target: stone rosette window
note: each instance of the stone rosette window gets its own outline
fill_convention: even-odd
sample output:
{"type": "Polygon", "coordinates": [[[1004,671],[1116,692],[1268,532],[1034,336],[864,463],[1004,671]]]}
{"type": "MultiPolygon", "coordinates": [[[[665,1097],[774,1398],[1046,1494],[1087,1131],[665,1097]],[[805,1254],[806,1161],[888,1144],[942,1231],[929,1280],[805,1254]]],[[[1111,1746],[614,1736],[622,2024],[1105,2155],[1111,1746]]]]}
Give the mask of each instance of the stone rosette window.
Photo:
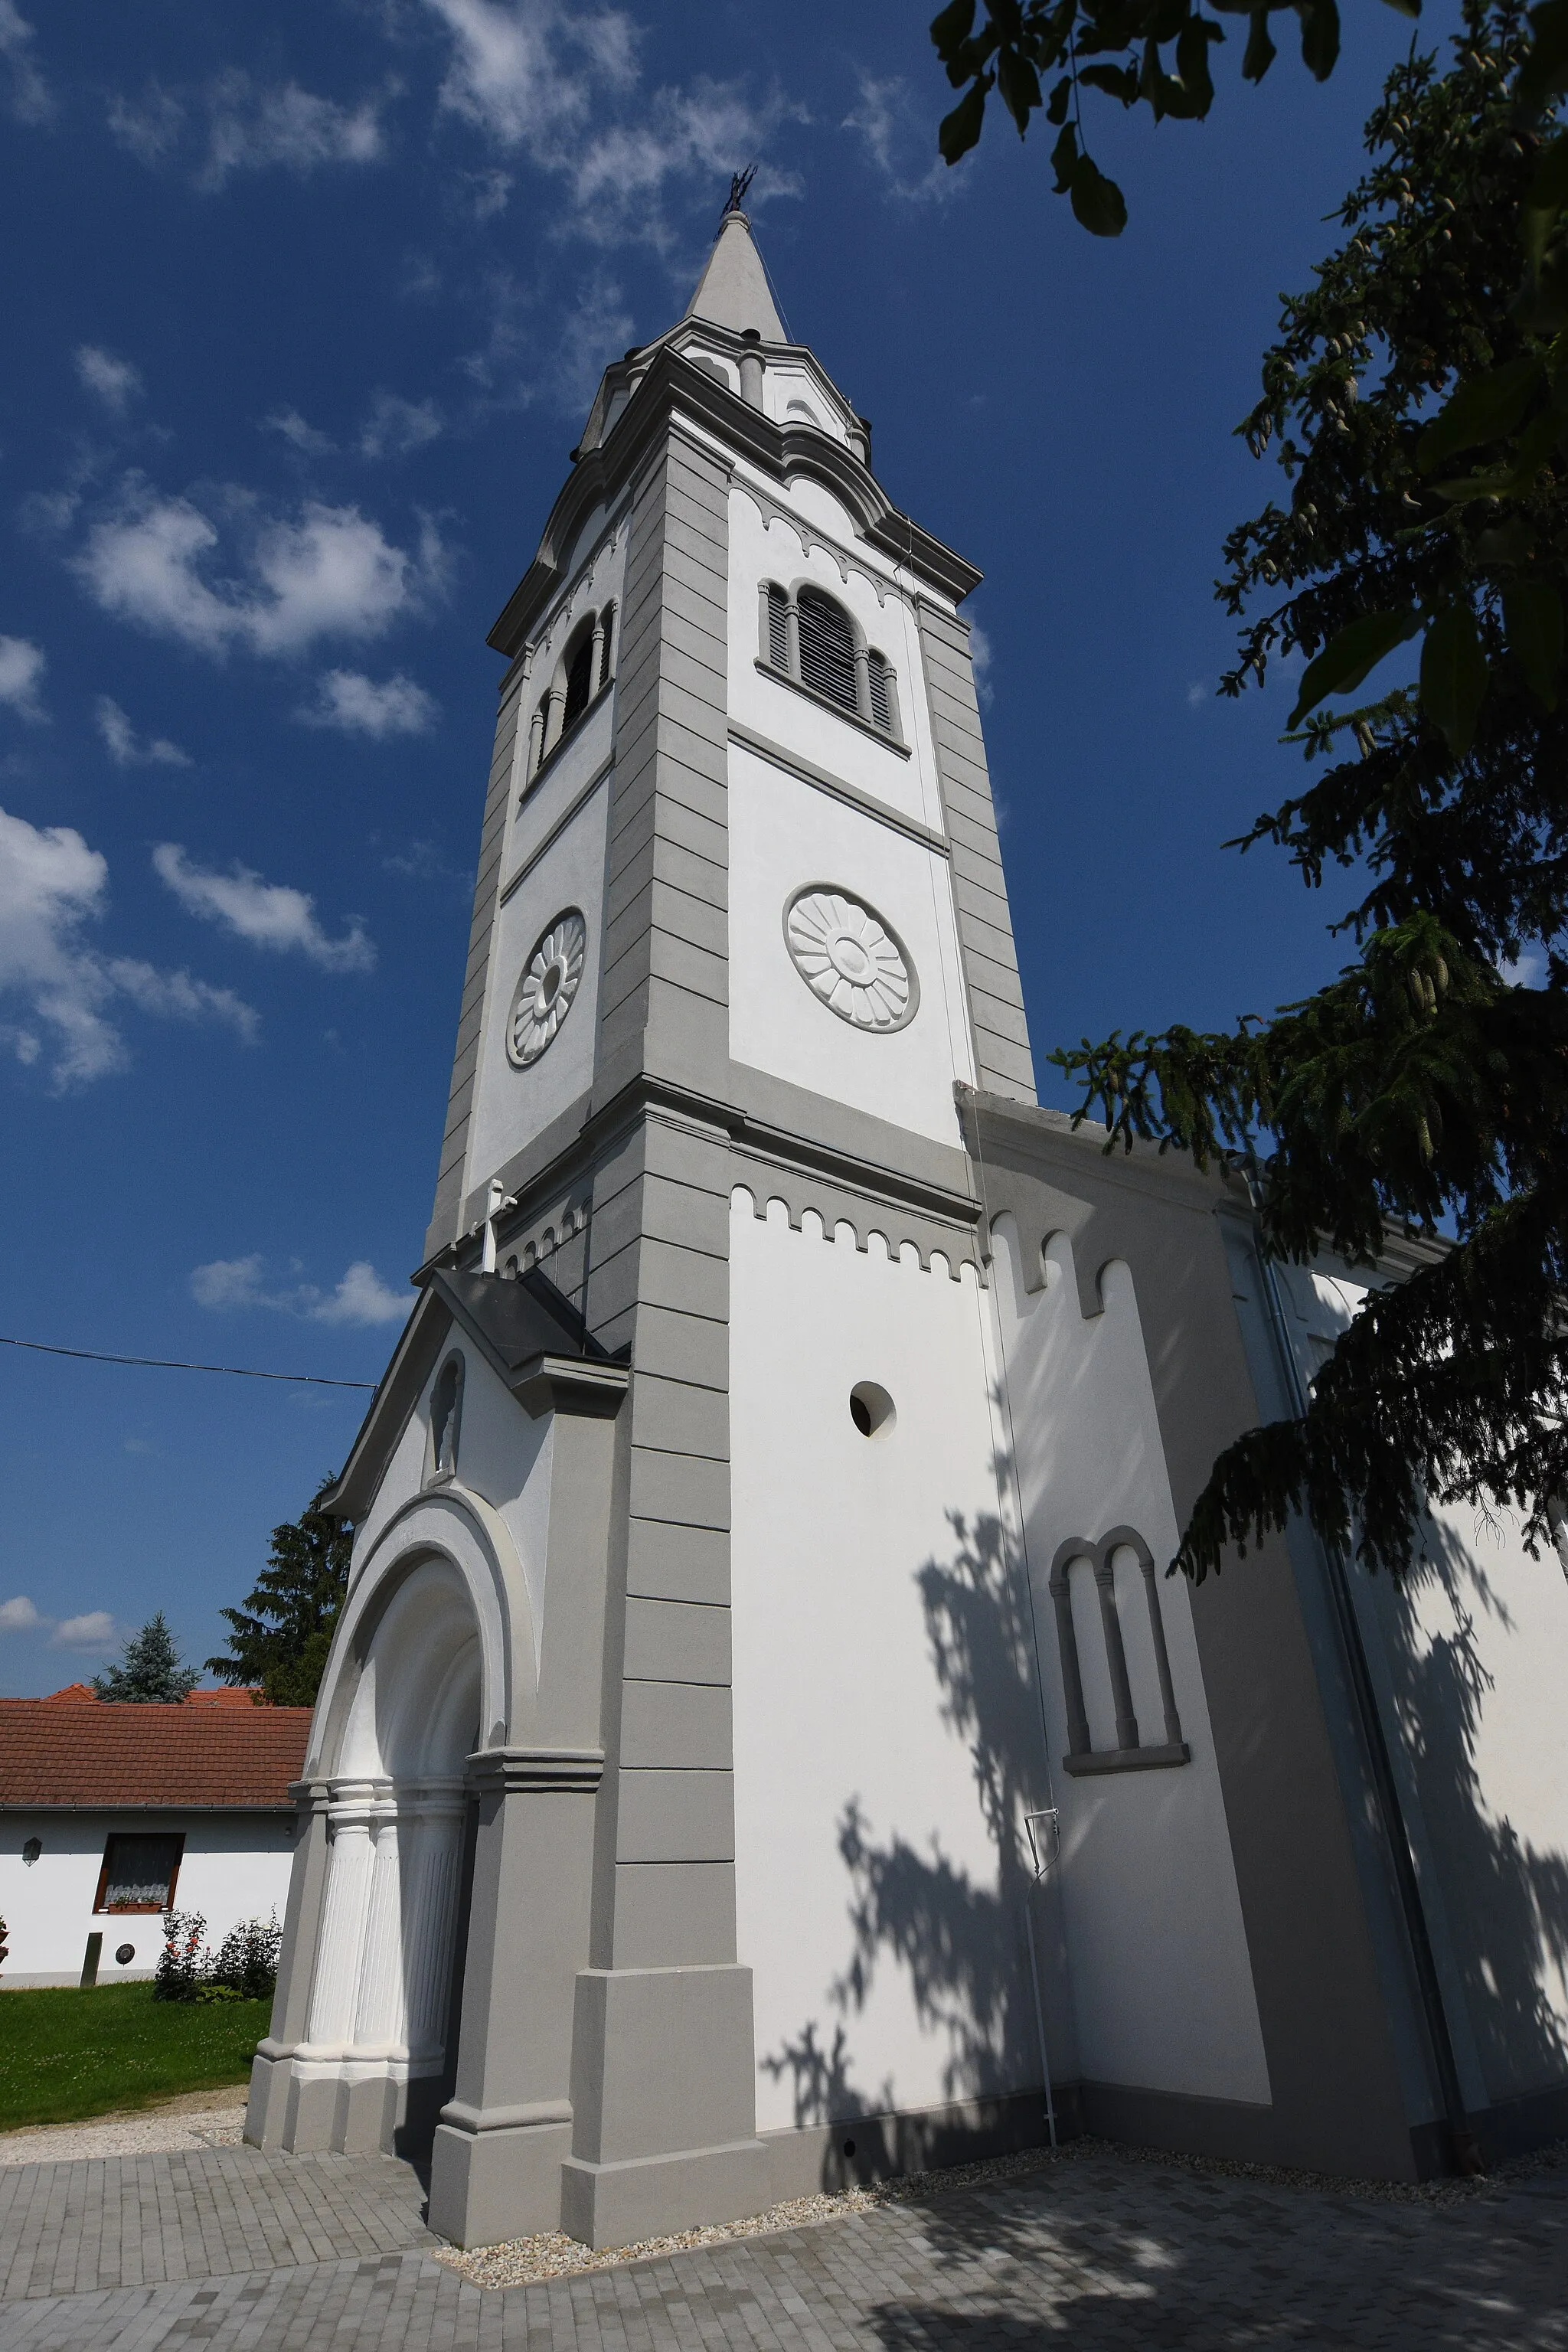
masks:
{"type": "Polygon", "coordinates": [[[579,909],[569,908],[557,915],[541,936],[528,958],[515,992],[508,1022],[507,1053],[515,1068],[527,1068],[545,1052],[566,1018],[578,990],[584,967],[587,937],[586,921],[579,909]]]}
{"type": "Polygon", "coordinates": [[[787,950],[803,981],[831,1012],[858,1029],[887,1034],[905,1027],[913,1018],[919,1003],[918,978],[910,957],[891,925],[863,899],[825,884],[810,884],[796,891],[785,905],[784,925],[787,950]]]}

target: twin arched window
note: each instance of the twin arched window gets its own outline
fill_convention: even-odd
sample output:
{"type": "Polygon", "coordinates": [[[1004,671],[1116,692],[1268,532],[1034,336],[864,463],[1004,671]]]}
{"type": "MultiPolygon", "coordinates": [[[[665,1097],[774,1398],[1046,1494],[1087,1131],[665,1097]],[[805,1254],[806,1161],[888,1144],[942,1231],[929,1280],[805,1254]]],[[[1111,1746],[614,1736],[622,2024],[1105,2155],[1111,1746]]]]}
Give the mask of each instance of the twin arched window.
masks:
{"type": "Polygon", "coordinates": [[[867,646],[861,632],[843,606],[823,590],[807,583],[789,591],[771,582],[763,588],[763,665],[897,741],[900,739],[894,674],[884,655],[867,646]]]}
{"type": "Polygon", "coordinates": [[[525,781],[531,781],[611,678],[616,607],[612,602],[596,613],[584,615],[568,639],[552,677],[531,717],[525,781]]]}

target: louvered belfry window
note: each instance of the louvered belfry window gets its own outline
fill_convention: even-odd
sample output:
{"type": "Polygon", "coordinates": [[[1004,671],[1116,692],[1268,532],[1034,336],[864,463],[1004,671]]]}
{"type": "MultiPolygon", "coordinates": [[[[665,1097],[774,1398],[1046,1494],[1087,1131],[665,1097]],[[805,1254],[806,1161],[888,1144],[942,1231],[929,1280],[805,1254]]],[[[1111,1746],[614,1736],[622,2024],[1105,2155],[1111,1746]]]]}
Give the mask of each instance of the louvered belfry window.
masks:
{"type": "Polygon", "coordinates": [[[873,650],[868,656],[868,686],[871,715],[874,724],[884,730],[890,732],[892,729],[892,712],[888,664],[882,655],[873,650]]]}
{"type": "Polygon", "coordinates": [[[768,659],[774,667],[788,672],[787,598],[783,587],[771,584],[768,589],[767,614],[768,637],[768,659]]]}
{"type": "Polygon", "coordinates": [[[858,710],[855,668],[855,646],[852,627],[843,609],[825,593],[812,587],[803,587],[797,595],[801,682],[853,713],[858,710]]]}
{"type": "Polygon", "coordinates": [[[569,728],[586,708],[593,692],[593,637],[584,637],[568,667],[565,683],[565,695],[563,719],[563,732],[569,728]]]}

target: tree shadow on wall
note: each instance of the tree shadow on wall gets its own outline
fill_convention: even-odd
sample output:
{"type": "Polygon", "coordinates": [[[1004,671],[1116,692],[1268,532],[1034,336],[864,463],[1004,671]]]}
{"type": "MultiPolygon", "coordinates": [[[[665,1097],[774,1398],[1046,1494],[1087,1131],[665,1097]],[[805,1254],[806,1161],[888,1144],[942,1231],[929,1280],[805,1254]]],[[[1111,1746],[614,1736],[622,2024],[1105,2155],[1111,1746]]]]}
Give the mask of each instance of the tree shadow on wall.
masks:
{"type": "MultiPolygon", "coordinates": [[[[1551,1997],[1551,1977],[1557,1976],[1559,2001],[1568,1988],[1568,1854],[1538,1849],[1521,1836],[1482,1784],[1478,1753],[1493,1679],[1485,1663],[1484,1621],[1514,1640],[1521,1637],[1488,1569],[1481,1545],[1466,1546],[1442,1523],[1426,1522],[1422,1557],[1401,1580],[1376,1592],[1377,1613],[1393,1682],[1398,1733],[1415,1778],[1440,1882],[1444,1910],[1490,2100],[1503,2101],[1568,2083],[1568,2037],[1563,2011],[1551,1997]],[[1436,1633],[1423,1628],[1422,1606],[1437,1591],[1446,1599],[1452,1623],[1436,1633]]],[[[1550,1554],[1514,1571],[1555,1579],[1562,1571],[1550,1554]]]]}
{"type": "MultiPolygon", "coordinates": [[[[858,1796],[847,1803],[837,1823],[837,1848],[850,1880],[853,1950],[827,1996],[839,2016],[829,2044],[814,2019],[761,2064],[776,2080],[789,2081],[796,2126],[878,2118],[875,2130],[831,2146],[824,2159],[825,2182],[952,2162],[974,2150],[975,2136],[1044,2137],[1043,2116],[1005,2123],[999,2101],[1043,2082],[1025,1906],[1035,1900],[1034,1927],[1044,1954],[1048,1913],[1037,1900],[1026,1819],[1049,1803],[1027,1588],[1018,1545],[999,1516],[948,1512],[952,1556],[931,1559],[915,1574],[943,1720],[967,1746],[978,1802],[996,1865],[994,1884],[980,1884],[933,1839],[923,1852],[896,1832],[880,1843],[858,1796]],[[889,2076],[873,2089],[854,2082],[852,2021],[865,2010],[879,1966],[905,1971],[921,2029],[947,2043],[942,2075],[943,2099],[978,2106],[972,2128],[892,2116],[897,2087],[889,2076]]],[[[1011,1461],[1000,1456],[994,1465],[1000,1491],[1011,1492],[1011,1461]]]]}

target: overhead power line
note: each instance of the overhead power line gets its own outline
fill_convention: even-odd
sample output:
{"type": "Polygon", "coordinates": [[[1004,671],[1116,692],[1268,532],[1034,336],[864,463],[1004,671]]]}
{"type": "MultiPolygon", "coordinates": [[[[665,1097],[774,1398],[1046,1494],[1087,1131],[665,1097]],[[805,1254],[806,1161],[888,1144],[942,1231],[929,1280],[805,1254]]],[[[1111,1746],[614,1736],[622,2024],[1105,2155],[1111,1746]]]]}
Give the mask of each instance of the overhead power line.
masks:
{"type": "Polygon", "coordinates": [[[339,1380],[315,1375],[300,1375],[171,1360],[158,1360],[67,1348],[0,1336],[0,1344],[78,1360],[132,1367],[183,1370],[281,1381],[290,1384],[311,1384],[372,1391],[377,1383],[339,1380]]]}

